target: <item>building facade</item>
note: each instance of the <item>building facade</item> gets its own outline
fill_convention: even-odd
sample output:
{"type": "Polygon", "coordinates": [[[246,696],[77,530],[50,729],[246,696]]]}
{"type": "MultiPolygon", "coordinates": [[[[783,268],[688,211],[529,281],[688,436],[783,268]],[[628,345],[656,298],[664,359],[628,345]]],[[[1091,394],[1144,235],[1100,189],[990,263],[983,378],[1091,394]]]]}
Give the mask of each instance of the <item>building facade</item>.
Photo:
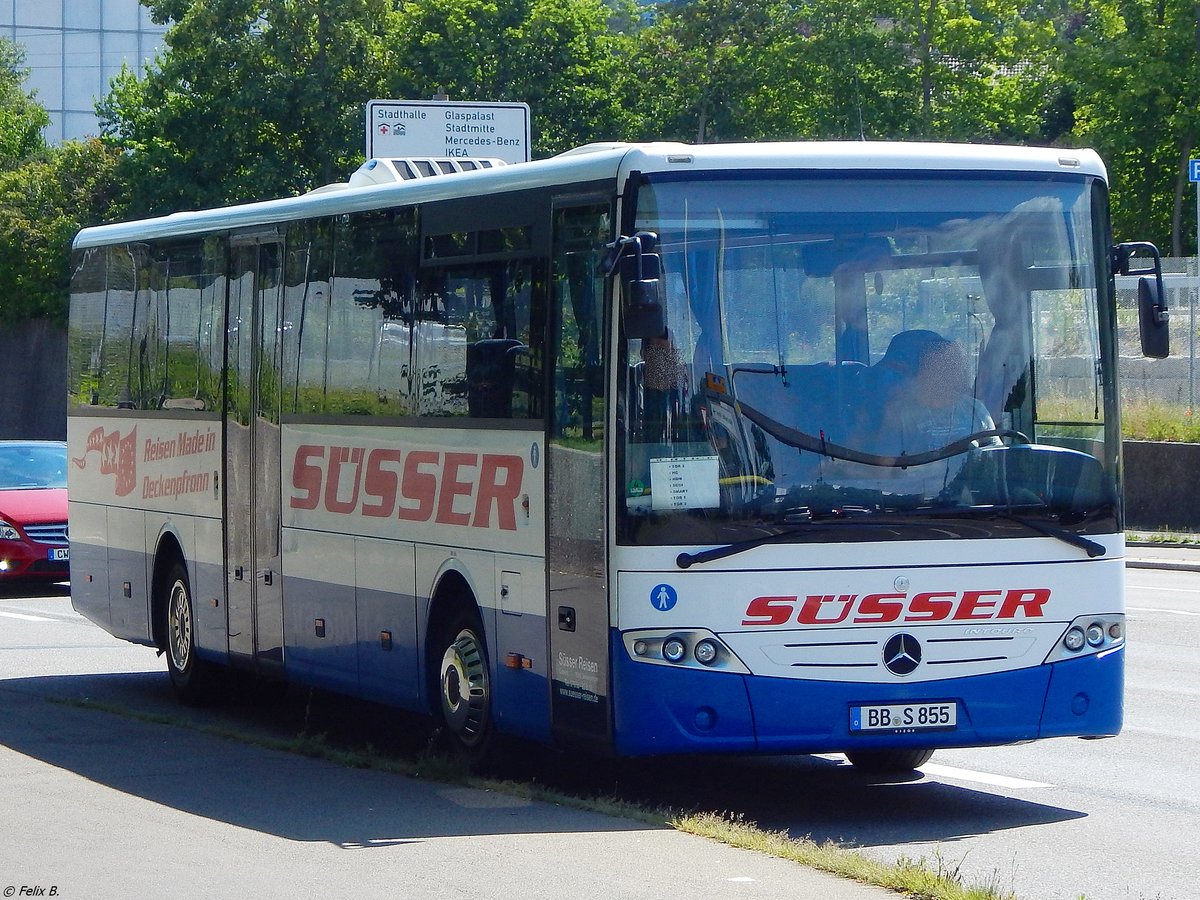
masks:
{"type": "Polygon", "coordinates": [[[27,86],[49,113],[51,123],[44,133],[50,144],[95,135],[100,131],[94,104],[108,93],[110,80],[126,65],[140,71],[162,46],[166,27],[152,22],[148,11],[135,0],[0,0],[0,34],[21,46],[26,54],[25,66],[30,70],[27,86]]]}

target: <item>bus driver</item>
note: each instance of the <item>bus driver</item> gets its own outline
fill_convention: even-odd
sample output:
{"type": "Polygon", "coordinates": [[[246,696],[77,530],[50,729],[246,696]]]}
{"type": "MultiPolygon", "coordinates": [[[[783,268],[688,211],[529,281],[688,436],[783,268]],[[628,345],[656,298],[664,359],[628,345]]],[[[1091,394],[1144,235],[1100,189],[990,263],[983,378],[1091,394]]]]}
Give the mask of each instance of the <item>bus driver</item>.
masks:
{"type": "MultiPolygon", "coordinates": [[[[975,433],[995,428],[987,409],[973,394],[965,354],[958,344],[932,332],[904,332],[892,339],[894,343],[916,333],[921,336],[911,354],[893,354],[891,346],[880,365],[890,365],[898,376],[886,397],[877,452],[895,456],[910,456],[937,450],[975,433]]],[[[904,483],[903,492],[935,496],[945,489],[963,464],[964,456],[959,455],[908,469],[895,469],[896,477],[904,483]]]]}

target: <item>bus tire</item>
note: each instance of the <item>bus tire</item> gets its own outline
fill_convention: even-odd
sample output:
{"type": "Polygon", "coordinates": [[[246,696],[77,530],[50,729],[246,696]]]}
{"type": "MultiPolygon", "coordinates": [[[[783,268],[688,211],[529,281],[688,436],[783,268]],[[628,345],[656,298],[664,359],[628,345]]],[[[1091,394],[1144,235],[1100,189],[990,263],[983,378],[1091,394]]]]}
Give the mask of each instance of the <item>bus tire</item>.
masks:
{"type": "Polygon", "coordinates": [[[933,749],[921,748],[915,749],[872,750],[847,751],[845,755],[855,768],[864,772],[883,774],[890,773],[903,773],[911,771],[928,762],[934,753],[933,749]]]}
{"type": "Polygon", "coordinates": [[[472,611],[456,613],[442,631],[437,647],[441,651],[434,658],[436,670],[437,705],[441,727],[441,743],[445,749],[472,762],[481,762],[491,749],[493,734],[491,685],[484,632],[478,616],[472,611]]]}
{"type": "Polygon", "coordinates": [[[214,696],[216,675],[215,666],[199,659],[196,652],[195,633],[196,626],[195,609],[186,568],[178,559],[170,564],[162,583],[165,595],[163,606],[163,632],[168,673],[173,687],[180,701],[189,705],[198,705],[210,701],[214,696]]]}

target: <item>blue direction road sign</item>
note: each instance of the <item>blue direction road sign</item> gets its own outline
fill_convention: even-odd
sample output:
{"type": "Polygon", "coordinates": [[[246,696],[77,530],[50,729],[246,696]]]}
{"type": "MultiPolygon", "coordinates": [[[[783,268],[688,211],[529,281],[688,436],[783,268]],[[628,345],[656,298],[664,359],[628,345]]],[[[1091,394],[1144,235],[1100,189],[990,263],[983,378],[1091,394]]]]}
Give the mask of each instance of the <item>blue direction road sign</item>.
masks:
{"type": "Polygon", "coordinates": [[[1189,182],[1200,182],[1200,159],[1190,159],[1188,164],[1189,182]]]}

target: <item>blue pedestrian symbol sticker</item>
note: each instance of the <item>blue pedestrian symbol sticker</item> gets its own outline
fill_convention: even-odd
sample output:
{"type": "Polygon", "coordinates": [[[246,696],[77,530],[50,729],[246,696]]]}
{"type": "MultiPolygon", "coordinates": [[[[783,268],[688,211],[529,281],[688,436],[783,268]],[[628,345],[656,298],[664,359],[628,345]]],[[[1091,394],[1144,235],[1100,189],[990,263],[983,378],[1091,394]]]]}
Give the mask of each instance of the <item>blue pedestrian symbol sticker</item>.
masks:
{"type": "Polygon", "coordinates": [[[652,590],[650,596],[651,602],[655,609],[662,611],[669,611],[675,606],[678,599],[677,593],[673,587],[667,584],[658,584],[652,590]]]}

